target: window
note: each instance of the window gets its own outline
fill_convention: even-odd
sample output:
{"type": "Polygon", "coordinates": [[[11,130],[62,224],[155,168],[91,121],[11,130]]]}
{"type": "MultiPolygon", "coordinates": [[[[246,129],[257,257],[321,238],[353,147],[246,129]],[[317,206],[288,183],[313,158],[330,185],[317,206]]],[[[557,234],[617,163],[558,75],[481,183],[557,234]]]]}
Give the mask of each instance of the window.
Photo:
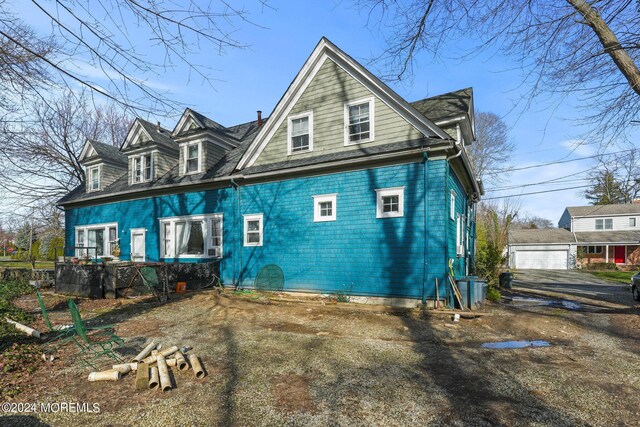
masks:
{"type": "Polygon", "coordinates": [[[88,256],[92,258],[96,258],[104,256],[111,256],[113,245],[117,243],[117,224],[113,223],[109,224],[101,224],[76,226],[76,256],[81,257],[88,256]]]}
{"type": "Polygon", "coordinates": [[[636,218],[629,218],[629,227],[636,227],[636,218]]]}
{"type": "Polygon", "coordinates": [[[394,187],[396,188],[376,189],[377,197],[377,212],[376,217],[379,218],[400,217],[404,216],[404,187],[394,187]]]}
{"type": "Polygon", "coordinates": [[[161,240],[162,258],[201,258],[222,257],[222,244],[223,240],[222,231],[222,222],[223,218],[222,214],[210,214],[204,215],[164,218],[160,219],[161,240]]]}
{"type": "Polygon", "coordinates": [[[456,195],[454,190],[451,190],[450,195],[450,218],[451,220],[455,220],[455,207],[456,195]]]}
{"type": "Polygon", "coordinates": [[[185,173],[195,173],[200,171],[200,143],[195,143],[193,144],[187,145],[186,149],[185,164],[185,173]]]}
{"type": "Polygon", "coordinates": [[[596,219],[595,222],[595,229],[598,230],[612,230],[613,228],[613,220],[609,218],[610,219],[596,219]]]}
{"type": "Polygon", "coordinates": [[[460,257],[464,257],[465,253],[465,233],[466,225],[465,227],[466,220],[465,216],[458,214],[456,218],[456,254],[460,257]]]}
{"type": "Polygon", "coordinates": [[[289,118],[288,131],[288,154],[293,154],[301,152],[306,152],[313,151],[313,116],[312,112],[308,112],[296,115],[289,118]]]}
{"type": "Polygon", "coordinates": [[[314,202],[314,222],[318,222],[335,221],[337,216],[337,194],[328,194],[324,195],[313,196],[314,202]]]}
{"type": "Polygon", "coordinates": [[[263,214],[253,214],[251,215],[244,215],[244,246],[263,246],[263,214]]]}
{"type": "Polygon", "coordinates": [[[133,162],[133,182],[136,183],[150,181],[152,180],[153,172],[153,162],[151,153],[150,154],[134,157],[133,162]]]}
{"type": "Polygon", "coordinates": [[[600,254],[604,251],[602,251],[602,246],[588,246],[587,249],[587,253],[590,254],[600,254]]]}
{"type": "Polygon", "coordinates": [[[356,144],[374,140],[374,105],[373,98],[370,98],[349,103],[345,105],[345,145],[356,144]]]}
{"type": "Polygon", "coordinates": [[[89,191],[96,191],[100,190],[100,166],[96,166],[88,169],[89,181],[89,191]]]}

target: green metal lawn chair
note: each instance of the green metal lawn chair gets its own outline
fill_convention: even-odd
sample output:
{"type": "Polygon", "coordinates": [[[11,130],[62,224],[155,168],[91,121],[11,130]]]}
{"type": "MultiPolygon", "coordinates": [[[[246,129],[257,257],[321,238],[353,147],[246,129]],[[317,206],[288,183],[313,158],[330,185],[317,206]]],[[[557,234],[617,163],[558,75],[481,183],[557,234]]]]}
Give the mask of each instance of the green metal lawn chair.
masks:
{"type": "Polygon", "coordinates": [[[63,343],[69,340],[75,334],[74,325],[57,325],[53,326],[50,321],[48,314],[45,307],[43,299],[41,295],[37,289],[36,294],[45,323],[49,331],[48,331],[47,335],[51,334],[51,337],[49,339],[49,343],[64,337],[63,343]]]}
{"type": "Polygon", "coordinates": [[[87,329],[84,324],[77,306],[73,300],[69,298],[68,305],[73,320],[74,326],[75,334],[72,338],[80,350],[79,356],[83,363],[95,369],[94,361],[103,356],[107,356],[118,361],[122,361],[121,357],[113,351],[114,347],[124,344],[124,340],[108,330],[103,329],[90,335],[87,334],[87,329]]]}
{"type": "Polygon", "coordinates": [[[163,284],[161,284],[155,269],[151,267],[146,266],[139,269],[144,286],[148,288],[160,302],[165,302],[168,298],[168,290],[166,284],[166,277],[163,284]]]}

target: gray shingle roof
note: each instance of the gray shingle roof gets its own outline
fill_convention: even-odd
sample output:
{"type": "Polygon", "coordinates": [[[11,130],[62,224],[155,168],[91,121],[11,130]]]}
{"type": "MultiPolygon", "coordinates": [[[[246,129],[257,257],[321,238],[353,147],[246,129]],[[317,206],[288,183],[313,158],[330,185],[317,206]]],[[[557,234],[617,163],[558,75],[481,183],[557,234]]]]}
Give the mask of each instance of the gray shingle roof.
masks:
{"type": "Polygon", "coordinates": [[[640,214],[640,204],[614,204],[610,205],[600,205],[586,206],[566,207],[567,210],[572,217],[585,216],[598,216],[607,215],[630,214],[640,214]]]}
{"type": "Polygon", "coordinates": [[[575,239],[572,232],[565,229],[550,228],[548,229],[518,230],[509,230],[508,240],[509,244],[540,244],[563,243],[575,243],[575,239]]]}
{"type": "Polygon", "coordinates": [[[617,244],[626,243],[633,243],[637,244],[640,243],[640,231],[595,231],[593,232],[575,232],[576,239],[578,243],[619,243],[617,244]]]}
{"type": "Polygon", "coordinates": [[[463,89],[412,102],[411,105],[426,117],[432,121],[436,121],[444,119],[458,116],[463,113],[469,114],[471,101],[472,93],[472,87],[463,89]]]}
{"type": "MultiPolygon", "coordinates": [[[[185,184],[194,184],[233,174],[238,163],[257,135],[259,128],[256,121],[229,127],[225,127],[201,114],[190,110],[199,121],[211,131],[233,141],[238,146],[231,150],[217,163],[205,173],[184,176],[180,176],[177,164],[157,181],[137,184],[133,187],[129,185],[126,172],[109,186],[100,191],[88,193],[84,190],[84,185],[78,187],[60,200],[59,204],[133,192],[138,192],[185,184]]],[[[345,160],[370,155],[395,152],[444,142],[439,139],[420,138],[419,139],[342,152],[251,167],[244,169],[242,173],[248,175],[265,172],[345,160]]],[[[471,98],[471,88],[422,100],[411,105],[431,120],[468,112],[471,98]]],[[[162,128],[158,131],[157,126],[145,120],[138,119],[155,143],[174,149],[178,147],[169,130],[162,128]]],[[[114,147],[115,152],[126,161],[126,157],[114,147]]],[[[203,131],[194,129],[193,133],[203,131]]],[[[191,134],[191,131],[181,135],[191,134]]],[[[269,119],[263,119],[264,123],[269,119]]]]}
{"type": "Polygon", "coordinates": [[[151,138],[151,141],[146,141],[141,144],[135,144],[122,151],[127,151],[147,145],[160,145],[175,151],[178,150],[178,144],[170,138],[171,131],[161,127],[158,130],[158,125],[139,118],[137,119],[151,138]]]}
{"type": "Polygon", "coordinates": [[[127,158],[117,147],[97,141],[93,140],[88,140],[96,152],[98,157],[104,161],[117,164],[127,164],[127,158]]]}

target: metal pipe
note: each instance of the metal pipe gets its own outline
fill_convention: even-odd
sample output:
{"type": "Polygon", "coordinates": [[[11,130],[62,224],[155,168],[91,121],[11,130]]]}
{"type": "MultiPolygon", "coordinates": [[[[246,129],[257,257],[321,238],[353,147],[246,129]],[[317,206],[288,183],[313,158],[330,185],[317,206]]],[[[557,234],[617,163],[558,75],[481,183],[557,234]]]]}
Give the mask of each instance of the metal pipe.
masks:
{"type": "Polygon", "coordinates": [[[207,375],[206,374],[196,354],[192,354],[190,355],[189,356],[189,361],[197,379],[201,379],[205,377],[207,375]]]}
{"type": "Polygon", "coordinates": [[[121,379],[121,372],[117,370],[112,369],[108,370],[99,372],[91,372],[88,377],[89,382],[102,381],[116,381],[121,379]]]}
{"type": "Polygon", "coordinates": [[[41,339],[41,334],[39,331],[22,324],[12,320],[8,318],[4,319],[10,324],[14,325],[14,327],[20,331],[25,333],[28,335],[41,339]]]}
{"type": "Polygon", "coordinates": [[[175,358],[177,363],[177,366],[180,371],[188,370],[189,366],[183,354],[179,351],[178,350],[175,354],[175,358]]]}
{"type": "Polygon", "coordinates": [[[149,389],[156,390],[159,386],[159,374],[158,367],[155,366],[151,368],[151,370],[149,384],[149,389]]]}
{"type": "Polygon", "coordinates": [[[148,345],[137,355],[132,359],[132,362],[139,362],[143,360],[156,346],[157,344],[153,341],[148,345]]]}
{"type": "Polygon", "coordinates": [[[163,392],[170,390],[172,388],[167,365],[164,356],[158,354],[157,359],[157,366],[160,382],[160,387],[163,392]]]}

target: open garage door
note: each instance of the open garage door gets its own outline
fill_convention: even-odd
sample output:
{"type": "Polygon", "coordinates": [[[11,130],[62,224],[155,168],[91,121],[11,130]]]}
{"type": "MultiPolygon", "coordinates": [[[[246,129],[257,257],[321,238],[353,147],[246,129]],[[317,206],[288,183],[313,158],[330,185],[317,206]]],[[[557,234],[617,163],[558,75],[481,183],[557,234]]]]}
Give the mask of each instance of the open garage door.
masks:
{"type": "Polygon", "coordinates": [[[516,268],[521,269],[553,269],[564,270],[568,269],[568,250],[531,250],[527,251],[516,251],[516,268]]]}

